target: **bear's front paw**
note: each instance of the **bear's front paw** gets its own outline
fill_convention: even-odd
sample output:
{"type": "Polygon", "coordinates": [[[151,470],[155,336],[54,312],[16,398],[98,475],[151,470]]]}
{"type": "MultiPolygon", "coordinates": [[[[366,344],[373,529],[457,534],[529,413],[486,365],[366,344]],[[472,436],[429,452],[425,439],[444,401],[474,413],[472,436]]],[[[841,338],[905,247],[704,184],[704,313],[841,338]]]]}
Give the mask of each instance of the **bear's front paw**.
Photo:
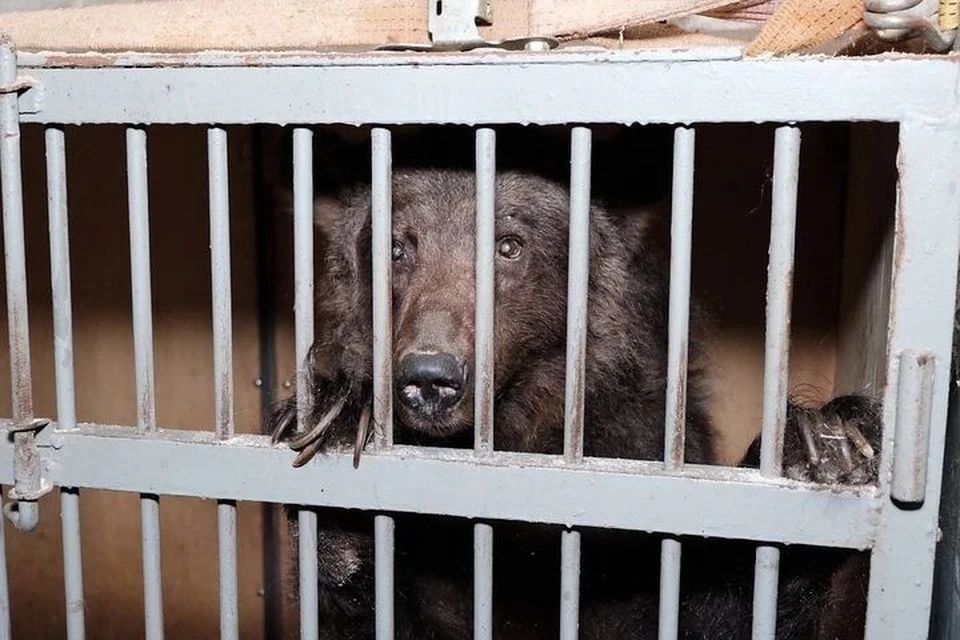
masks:
{"type": "Polygon", "coordinates": [[[864,485],[874,483],[877,478],[877,467],[879,460],[882,411],[879,402],[865,396],[849,395],[836,398],[818,409],[791,407],[788,417],[784,454],[784,475],[793,479],[828,484],[864,485]]]}

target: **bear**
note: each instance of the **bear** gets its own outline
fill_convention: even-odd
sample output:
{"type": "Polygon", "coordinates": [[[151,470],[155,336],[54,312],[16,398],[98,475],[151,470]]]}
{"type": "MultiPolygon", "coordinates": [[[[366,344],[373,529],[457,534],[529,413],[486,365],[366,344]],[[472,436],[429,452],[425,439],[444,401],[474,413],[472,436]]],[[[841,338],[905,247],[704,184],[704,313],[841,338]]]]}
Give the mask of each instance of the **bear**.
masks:
{"type": "MultiPolygon", "coordinates": [[[[392,172],[394,433],[396,443],[467,448],[473,445],[473,404],[475,175],[471,169],[451,163],[405,166],[395,158],[392,172]]],[[[495,450],[560,454],[563,443],[569,193],[563,181],[530,170],[498,167],[496,182],[494,417],[495,450]]],[[[590,257],[583,444],[585,456],[653,460],[663,459],[666,398],[668,262],[646,238],[643,215],[616,215],[597,200],[590,207],[590,257]]],[[[315,216],[322,263],[317,275],[317,333],[309,358],[311,410],[305,434],[293,433],[297,414],[296,397],[277,403],[265,427],[275,442],[286,441],[298,454],[293,464],[304,465],[329,450],[353,449],[355,466],[371,434],[372,344],[369,182],[361,178],[339,184],[334,193],[317,193],[315,216]]],[[[396,514],[395,621],[397,638],[471,638],[473,633],[472,521],[415,514],[396,514]]],[[[581,638],[657,638],[660,536],[583,527],[579,634],[581,638]]],[[[874,483],[880,442],[880,408],[875,399],[851,394],[817,407],[789,401],[783,472],[792,478],[828,483],[874,483]]],[[[559,631],[560,528],[526,523],[494,522],[494,638],[556,638],[559,631]]],[[[750,638],[755,542],[683,539],[680,638],[750,638]]],[[[321,638],[374,638],[373,515],[347,510],[323,509],[319,511],[318,555],[321,638]]],[[[862,633],[863,602],[835,605],[844,576],[862,590],[866,568],[862,552],[794,547],[783,551],[776,637],[792,640],[862,633]]],[[[707,412],[706,372],[702,364],[700,334],[705,319],[692,301],[686,412],[685,461],[718,465],[718,439],[707,412]]],[[[759,465],[759,437],[739,464],[759,465]]]]}

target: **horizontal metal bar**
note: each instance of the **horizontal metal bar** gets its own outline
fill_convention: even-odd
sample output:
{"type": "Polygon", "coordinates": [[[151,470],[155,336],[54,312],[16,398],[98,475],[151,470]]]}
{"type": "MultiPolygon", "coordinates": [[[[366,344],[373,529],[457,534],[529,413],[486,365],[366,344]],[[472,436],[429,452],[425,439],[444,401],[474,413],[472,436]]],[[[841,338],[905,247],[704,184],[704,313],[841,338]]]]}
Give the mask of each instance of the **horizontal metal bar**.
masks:
{"type": "Polygon", "coordinates": [[[403,123],[524,124],[692,122],[897,121],[910,114],[937,117],[956,111],[960,100],[955,92],[960,61],[949,58],[930,58],[742,60],[648,62],[641,57],[580,54],[548,64],[534,64],[533,57],[498,60],[496,55],[472,59],[470,64],[438,63],[429,54],[417,59],[419,64],[396,65],[388,56],[371,54],[368,59],[346,58],[319,67],[31,68],[28,72],[44,87],[42,110],[22,115],[22,122],[75,123],[295,123],[398,124],[403,123]],[[278,99],[296,88],[297,100],[278,99]],[[585,100],[582,96],[604,96],[604,100],[585,100]]]}
{"type": "Polygon", "coordinates": [[[681,49],[612,50],[598,47],[568,48],[535,54],[474,49],[466,55],[395,52],[354,52],[313,52],[299,53],[277,52],[214,52],[156,53],[144,52],[122,53],[68,53],[18,52],[18,67],[204,67],[209,66],[234,67],[345,66],[396,66],[408,64],[467,66],[479,64],[552,64],[573,62],[664,61],[673,62],[741,59],[744,52],[738,47],[709,47],[681,49]]]}
{"type": "MultiPolygon", "coordinates": [[[[429,513],[483,519],[502,519],[551,523],[569,526],[593,526],[742,539],[855,548],[871,547],[880,500],[874,488],[841,489],[800,483],[786,479],[762,479],[757,470],[686,465],[683,471],[664,472],[662,462],[587,459],[580,465],[565,464],[561,456],[499,452],[479,458],[473,451],[395,446],[391,452],[370,452],[359,469],[353,469],[351,452],[331,453],[297,470],[290,465],[294,453],[282,445],[271,446],[266,436],[240,434],[228,440],[217,440],[213,432],[162,430],[151,436],[138,435],[131,427],[82,425],[73,431],[44,430],[38,437],[39,450],[54,483],[67,486],[207,498],[355,508],[368,510],[429,513]],[[736,517],[731,517],[729,504],[738,504],[736,517]],[[511,491],[494,491],[495,487],[511,487],[511,491]]],[[[0,484],[12,479],[11,444],[0,441],[0,484]]]]}

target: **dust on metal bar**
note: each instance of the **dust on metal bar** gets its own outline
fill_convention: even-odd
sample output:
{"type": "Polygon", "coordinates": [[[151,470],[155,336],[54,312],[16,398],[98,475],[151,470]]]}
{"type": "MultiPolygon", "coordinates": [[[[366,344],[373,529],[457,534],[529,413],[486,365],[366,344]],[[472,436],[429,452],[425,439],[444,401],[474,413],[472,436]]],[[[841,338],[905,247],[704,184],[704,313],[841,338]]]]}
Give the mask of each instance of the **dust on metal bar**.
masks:
{"type": "MultiPolygon", "coordinates": [[[[310,393],[311,360],[309,356],[314,337],[314,235],[313,132],[306,128],[295,128],[293,134],[294,248],[295,274],[295,347],[297,367],[297,394],[298,432],[306,432],[309,428],[308,420],[312,412],[313,400],[310,393]]],[[[319,636],[318,602],[317,583],[318,578],[317,555],[317,513],[307,509],[301,509],[298,514],[299,547],[300,633],[303,640],[316,640],[319,636]]]]}
{"type": "MultiPolygon", "coordinates": [[[[24,231],[18,96],[16,92],[0,93],[0,177],[5,263],[9,344],[13,418],[18,427],[13,433],[14,447],[15,481],[10,496],[14,501],[4,505],[4,513],[20,531],[33,531],[39,522],[39,498],[51,489],[43,482],[35,440],[35,431],[43,426],[33,421],[33,407],[24,231]]],[[[0,40],[0,85],[12,84],[17,78],[17,59],[12,44],[6,40],[0,40]]]]}
{"type": "Polygon", "coordinates": [[[154,375],[154,362],[151,287],[147,163],[147,143],[145,130],[138,128],[128,128],[126,134],[127,146],[128,200],[129,205],[133,310],[133,321],[138,428],[143,434],[156,430],[156,417],[154,375]]]}
{"type": "MultiPolygon", "coordinates": [[[[227,133],[223,128],[210,128],[208,132],[208,154],[211,266],[213,310],[215,416],[214,422],[216,435],[224,440],[232,437],[235,431],[234,404],[232,306],[230,256],[230,231],[227,133]]],[[[218,501],[218,557],[220,609],[220,640],[236,640],[239,636],[237,554],[237,523],[236,504],[231,501],[218,501]]]]}
{"type": "Polygon", "coordinates": [[[674,140],[669,296],[667,395],[666,400],[664,460],[667,468],[678,468],[682,465],[684,456],[686,405],[686,387],[688,355],[693,203],[695,147],[695,131],[691,128],[681,127],[675,130],[674,140]]]}
{"type": "MultiPolygon", "coordinates": [[[[53,300],[55,369],[58,425],[60,429],[76,429],[71,290],[67,199],[65,140],[63,129],[47,128],[45,133],[52,300],[53,300]]],[[[60,492],[61,500],[61,517],[67,640],[82,640],[85,636],[85,626],[79,498],[78,489],[62,488],[60,492]]]]}
{"type": "Polygon", "coordinates": [[[373,308],[373,417],[376,436],[375,441],[378,448],[389,448],[393,444],[392,367],[392,226],[392,163],[391,132],[384,128],[374,128],[371,133],[372,176],[371,187],[372,208],[371,232],[373,308]]]}

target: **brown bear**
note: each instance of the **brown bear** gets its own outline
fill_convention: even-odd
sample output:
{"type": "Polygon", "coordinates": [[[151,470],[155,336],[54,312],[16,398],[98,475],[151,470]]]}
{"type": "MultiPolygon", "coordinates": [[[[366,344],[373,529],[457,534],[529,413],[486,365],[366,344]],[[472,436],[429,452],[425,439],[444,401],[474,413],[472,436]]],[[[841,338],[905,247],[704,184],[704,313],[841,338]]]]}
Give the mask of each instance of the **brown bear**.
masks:
{"type": "MultiPolygon", "coordinates": [[[[463,166],[404,166],[396,160],[393,176],[393,302],[394,431],[396,442],[469,448],[473,442],[475,175],[463,166]]],[[[563,433],[569,192],[560,180],[506,167],[496,176],[495,339],[495,449],[547,453],[562,453],[563,433]]],[[[590,211],[590,261],[584,431],[584,455],[647,460],[663,459],[666,392],[667,261],[645,238],[643,216],[616,216],[596,201],[590,211]]],[[[267,427],[276,440],[292,439],[301,465],[328,449],[353,448],[358,456],[368,436],[372,383],[370,185],[362,179],[339,184],[335,194],[317,194],[316,219],[322,253],[317,285],[317,336],[311,353],[313,410],[307,437],[292,433],[297,411],[293,397],[277,406],[267,427]]],[[[472,523],[461,519],[396,514],[396,629],[399,638],[472,638],[472,523]]],[[[633,532],[583,529],[579,636],[583,638],[657,638],[659,537],[633,532]]],[[[556,638],[559,630],[560,539],[557,528],[497,521],[495,530],[494,638],[556,638]]],[[[848,395],[817,409],[789,405],[784,472],[797,478],[854,483],[873,482],[879,441],[879,412],[875,401],[848,395]],[[838,454],[829,437],[809,443],[838,424],[853,426],[852,459],[838,454]]],[[[754,543],[684,539],[680,616],[681,638],[750,638],[754,543]]],[[[321,636],[327,638],[372,638],[374,621],[372,515],[322,509],[319,547],[321,636]]],[[[790,548],[783,555],[779,596],[778,639],[815,638],[822,630],[835,575],[852,554],[841,550],[790,548]]],[[[717,439],[707,413],[699,346],[699,313],[693,307],[687,387],[685,461],[718,464],[717,439]]],[[[757,465],[757,442],[741,464],[757,465]]],[[[853,627],[863,617],[849,613],[853,627]]]]}

